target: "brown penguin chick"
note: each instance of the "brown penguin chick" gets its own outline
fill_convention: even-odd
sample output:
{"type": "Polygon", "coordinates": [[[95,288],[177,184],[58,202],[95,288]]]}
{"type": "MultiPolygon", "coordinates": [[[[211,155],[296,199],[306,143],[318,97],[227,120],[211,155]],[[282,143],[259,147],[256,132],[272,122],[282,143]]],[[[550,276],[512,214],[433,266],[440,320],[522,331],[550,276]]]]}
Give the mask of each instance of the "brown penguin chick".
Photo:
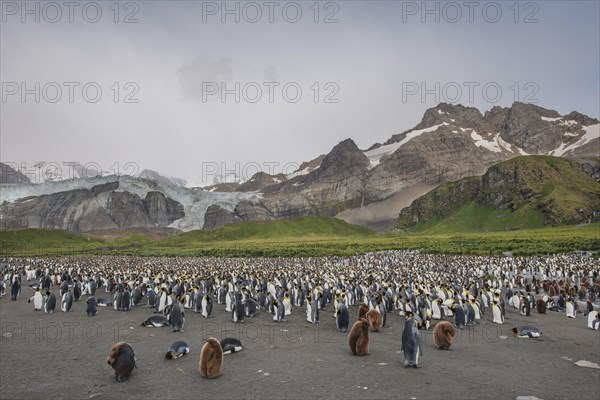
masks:
{"type": "Polygon", "coordinates": [[[536,302],[536,308],[539,314],[545,314],[546,312],[547,307],[546,302],[545,303],[542,299],[538,299],[536,302]]]}
{"type": "Polygon", "coordinates": [[[223,362],[223,352],[220,343],[217,339],[211,337],[206,341],[201,350],[199,369],[201,375],[206,378],[210,379],[215,378],[221,375],[221,370],[223,362]]]}
{"type": "Polygon", "coordinates": [[[554,286],[550,286],[548,292],[547,292],[550,297],[552,297],[556,295],[556,291],[554,286]]]}
{"type": "Polygon", "coordinates": [[[369,306],[368,308],[367,304],[361,303],[358,309],[358,316],[357,321],[361,319],[361,318],[365,318],[368,311],[369,311],[369,306]]]}
{"type": "Polygon", "coordinates": [[[107,359],[107,363],[112,367],[117,381],[121,382],[126,380],[136,366],[135,357],[133,350],[129,344],[124,342],[118,342],[112,346],[107,359]]]}
{"type": "Polygon", "coordinates": [[[381,314],[377,309],[372,309],[374,310],[369,310],[366,314],[366,318],[368,322],[369,326],[370,325],[374,332],[379,332],[382,326],[383,322],[383,318],[381,314]]]}
{"type": "Polygon", "coordinates": [[[369,354],[368,342],[369,340],[369,334],[368,330],[369,324],[367,319],[363,318],[355,322],[349,334],[348,339],[348,345],[353,355],[363,356],[369,354]]]}
{"type": "Polygon", "coordinates": [[[453,339],[456,335],[456,329],[454,325],[446,321],[443,321],[436,324],[433,331],[434,341],[436,347],[441,350],[449,350],[452,343],[453,339]]]}

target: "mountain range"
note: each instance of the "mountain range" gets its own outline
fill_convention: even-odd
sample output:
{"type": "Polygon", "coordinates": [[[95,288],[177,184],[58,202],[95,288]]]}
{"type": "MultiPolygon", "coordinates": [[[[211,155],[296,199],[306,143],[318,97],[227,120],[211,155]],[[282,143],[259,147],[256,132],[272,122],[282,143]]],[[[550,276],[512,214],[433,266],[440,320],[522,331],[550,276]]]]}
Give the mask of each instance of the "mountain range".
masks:
{"type": "MultiPolygon", "coordinates": [[[[277,220],[305,216],[333,216],[377,230],[395,225],[396,230],[421,226],[437,215],[438,222],[471,201],[483,206],[491,206],[485,195],[491,190],[486,181],[505,161],[527,159],[531,156],[552,156],[572,160],[569,168],[584,171],[583,174],[568,172],[564,164],[548,162],[544,164],[542,178],[559,179],[548,171],[560,164],[565,177],[575,180],[565,187],[579,186],[583,179],[593,195],[598,193],[598,181],[593,179],[600,154],[600,122],[575,111],[566,115],[531,104],[515,103],[509,108],[495,107],[483,114],[476,108],[442,103],[425,112],[420,123],[413,128],[391,136],[387,141],[360,150],[352,139],[343,140],[326,153],[302,164],[295,173],[271,175],[260,171],[245,182],[220,183],[206,187],[190,187],[185,180],[161,176],[157,171],[145,170],[133,177],[100,174],[95,178],[80,178],[33,183],[24,175],[3,163],[0,170],[0,227],[5,229],[30,227],[57,228],[78,232],[112,229],[166,227],[187,231],[197,229],[213,229],[233,222],[277,220]],[[439,199],[443,188],[457,207],[441,207],[430,198],[439,199]],[[466,190],[468,195],[456,196],[458,188],[466,190]]],[[[591,201],[575,219],[569,210],[557,209],[540,217],[545,224],[582,221],[598,211],[598,205],[591,201]]],[[[510,170],[520,177],[527,173],[529,166],[510,170]]]]}

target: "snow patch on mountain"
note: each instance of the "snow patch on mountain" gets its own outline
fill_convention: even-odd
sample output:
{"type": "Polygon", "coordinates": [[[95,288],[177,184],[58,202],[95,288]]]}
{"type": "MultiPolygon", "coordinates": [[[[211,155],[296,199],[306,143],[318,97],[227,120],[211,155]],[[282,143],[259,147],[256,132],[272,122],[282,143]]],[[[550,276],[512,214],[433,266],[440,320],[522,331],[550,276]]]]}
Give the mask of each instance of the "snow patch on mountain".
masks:
{"type": "Polygon", "coordinates": [[[405,144],[411,140],[425,133],[437,131],[440,127],[450,125],[444,121],[442,124],[435,125],[430,127],[417,130],[409,131],[401,141],[381,146],[372,150],[367,151],[363,152],[367,157],[370,161],[370,168],[377,166],[385,155],[392,154],[405,144]]]}
{"type": "Polygon", "coordinates": [[[541,118],[543,121],[554,122],[558,121],[562,119],[562,117],[558,117],[554,118],[546,117],[542,116],[541,118]]]}
{"type": "Polygon", "coordinates": [[[502,151],[498,142],[499,134],[492,140],[487,140],[485,139],[475,131],[472,131],[470,135],[474,142],[475,146],[479,147],[483,147],[493,152],[498,153],[502,151]]]}
{"type": "Polygon", "coordinates": [[[577,148],[585,145],[591,141],[600,138],[600,124],[593,125],[582,127],[585,133],[577,142],[570,144],[563,143],[556,149],[550,152],[549,151],[549,155],[556,156],[562,156],[576,149],[577,148]]]}

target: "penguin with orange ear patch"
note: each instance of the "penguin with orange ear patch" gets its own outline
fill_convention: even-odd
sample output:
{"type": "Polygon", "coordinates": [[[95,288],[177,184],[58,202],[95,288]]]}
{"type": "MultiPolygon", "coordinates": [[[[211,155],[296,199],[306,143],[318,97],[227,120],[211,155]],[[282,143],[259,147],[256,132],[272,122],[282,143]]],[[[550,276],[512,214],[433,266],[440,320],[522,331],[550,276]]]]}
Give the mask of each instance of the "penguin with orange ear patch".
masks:
{"type": "Polygon", "coordinates": [[[419,368],[418,361],[420,355],[423,355],[423,348],[414,315],[411,311],[406,313],[407,319],[405,322],[402,335],[402,346],[401,350],[404,354],[404,367],[406,368],[410,367],[419,368]]]}
{"type": "Polygon", "coordinates": [[[367,320],[374,332],[379,332],[381,328],[383,323],[383,319],[381,313],[376,309],[372,309],[367,312],[366,317],[367,320]]]}
{"type": "Polygon", "coordinates": [[[134,351],[128,343],[122,342],[118,342],[112,346],[107,359],[108,364],[113,368],[116,380],[121,383],[126,380],[136,366],[134,351]]]}
{"type": "Polygon", "coordinates": [[[220,376],[223,362],[223,351],[220,343],[216,338],[210,337],[203,346],[201,351],[199,367],[200,374],[204,377],[210,379],[216,378],[220,376]]]}
{"type": "Polygon", "coordinates": [[[363,356],[369,354],[368,341],[369,343],[369,331],[368,333],[369,322],[364,317],[358,321],[355,322],[352,328],[348,337],[348,345],[353,355],[363,356]]]}

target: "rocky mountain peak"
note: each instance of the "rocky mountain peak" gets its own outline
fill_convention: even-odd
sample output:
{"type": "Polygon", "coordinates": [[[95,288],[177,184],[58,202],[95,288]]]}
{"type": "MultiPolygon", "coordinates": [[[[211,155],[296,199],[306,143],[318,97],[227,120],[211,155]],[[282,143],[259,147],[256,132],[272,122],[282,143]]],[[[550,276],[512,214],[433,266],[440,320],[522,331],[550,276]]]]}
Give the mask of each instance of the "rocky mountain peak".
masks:
{"type": "Polygon", "coordinates": [[[369,164],[369,160],[352,139],[346,139],[337,144],[323,159],[320,169],[324,171],[329,169],[360,168],[366,168],[369,164]]]}
{"type": "Polygon", "coordinates": [[[30,179],[25,175],[6,164],[0,162],[0,184],[26,184],[31,183],[30,179]]]}

